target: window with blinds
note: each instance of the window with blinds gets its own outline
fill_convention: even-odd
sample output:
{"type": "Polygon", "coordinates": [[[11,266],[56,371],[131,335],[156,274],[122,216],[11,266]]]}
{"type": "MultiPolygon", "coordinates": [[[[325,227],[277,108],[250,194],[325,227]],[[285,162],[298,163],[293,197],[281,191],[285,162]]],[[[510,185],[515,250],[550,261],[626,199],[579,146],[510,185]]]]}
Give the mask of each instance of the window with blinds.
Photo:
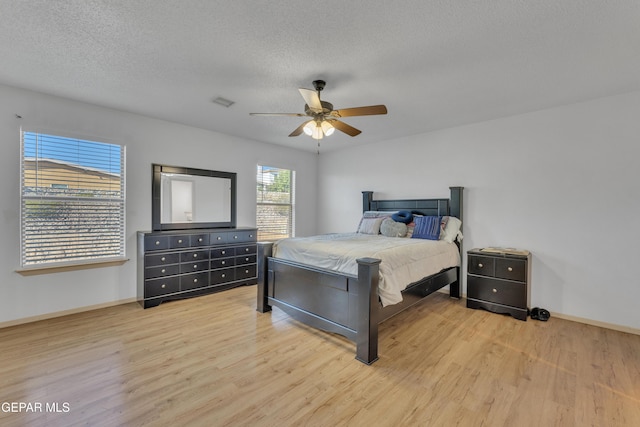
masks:
{"type": "Polygon", "coordinates": [[[295,171],[266,166],[257,165],[257,215],[258,241],[266,241],[295,236],[295,171]]]}
{"type": "Polygon", "coordinates": [[[125,257],[125,148],[121,145],[63,137],[34,132],[23,131],[21,138],[21,262],[23,267],[35,267],[68,263],[100,262],[125,257]]]}

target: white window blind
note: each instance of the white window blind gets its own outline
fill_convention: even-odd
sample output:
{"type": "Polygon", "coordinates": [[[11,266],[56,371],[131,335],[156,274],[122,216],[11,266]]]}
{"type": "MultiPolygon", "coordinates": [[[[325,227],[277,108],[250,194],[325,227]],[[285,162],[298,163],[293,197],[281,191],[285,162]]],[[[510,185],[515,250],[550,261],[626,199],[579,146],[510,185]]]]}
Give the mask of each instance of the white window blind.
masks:
{"type": "Polygon", "coordinates": [[[122,145],[62,137],[40,133],[23,131],[21,145],[21,262],[23,267],[42,266],[49,264],[101,261],[125,257],[125,149],[122,145]]]}
{"type": "Polygon", "coordinates": [[[295,171],[266,166],[257,165],[257,215],[258,241],[266,241],[295,236],[295,171]]]}

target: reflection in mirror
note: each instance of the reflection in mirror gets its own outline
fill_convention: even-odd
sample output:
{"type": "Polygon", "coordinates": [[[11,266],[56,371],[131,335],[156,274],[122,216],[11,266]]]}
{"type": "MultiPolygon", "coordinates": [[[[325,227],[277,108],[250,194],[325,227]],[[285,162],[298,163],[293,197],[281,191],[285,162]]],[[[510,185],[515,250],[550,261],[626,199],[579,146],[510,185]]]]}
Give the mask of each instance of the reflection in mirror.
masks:
{"type": "Polygon", "coordinates": [[[231,220],[231,179],[224,178],[168,173],[161,173],[161,223],[207,222],[227,222],[231,220]]]}

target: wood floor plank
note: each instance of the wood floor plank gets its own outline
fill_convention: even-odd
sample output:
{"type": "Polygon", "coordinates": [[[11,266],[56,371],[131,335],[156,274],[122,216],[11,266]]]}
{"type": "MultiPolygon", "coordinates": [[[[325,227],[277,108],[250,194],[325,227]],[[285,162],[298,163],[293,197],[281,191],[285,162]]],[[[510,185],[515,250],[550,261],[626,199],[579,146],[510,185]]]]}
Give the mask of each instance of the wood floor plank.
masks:
{"type": "Polygon", "coordinates": [[[635,426],[640,425],[640,336],[553,318],[546,322],[522,321],[484,311],[467,309],[462,302],[437,294],[380,325],[379,360],[370,367],[355,360],[355,345],[344,338],[301,325],[279,310],[262,314],[255,310],[255,287],[243,287],[204,297],[168,303],[148,310],[129,304],[1,329],[0,400],[5,404],[15,402],[67,405],[68,411],[0,411],[1,426],[176,426],[301,426],[387,426],[410,425],[516,426],[635,426]]]}

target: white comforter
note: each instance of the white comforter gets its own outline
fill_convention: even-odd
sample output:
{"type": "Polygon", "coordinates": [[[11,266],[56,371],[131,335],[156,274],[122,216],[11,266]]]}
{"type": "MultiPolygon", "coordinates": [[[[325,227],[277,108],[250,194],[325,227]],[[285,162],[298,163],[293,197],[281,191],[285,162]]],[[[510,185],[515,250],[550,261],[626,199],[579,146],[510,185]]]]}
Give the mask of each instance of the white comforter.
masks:
{"type": "Polygon", "coordinates": [[[409,284],[447,268],[460,265],[460,256],[457,246],[453,243],[420,239],[387,237],[380,235],[371,235],[355,233],[341,233],[299,238],[284,239],[274,243],[273,256],[357,276],[357,266],[356,259],[368,257],[381,259],[380,269],[379,294],[383,306],[394,304],[403,300],[401,292],[409,284]]]}

